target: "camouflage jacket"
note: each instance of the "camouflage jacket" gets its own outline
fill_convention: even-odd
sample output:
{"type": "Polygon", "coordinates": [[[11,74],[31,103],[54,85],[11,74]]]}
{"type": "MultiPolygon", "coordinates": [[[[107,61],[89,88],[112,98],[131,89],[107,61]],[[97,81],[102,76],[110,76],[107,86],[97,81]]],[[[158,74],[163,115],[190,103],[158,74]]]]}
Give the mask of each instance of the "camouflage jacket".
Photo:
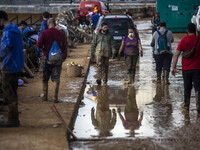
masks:
{"type": "Polygon", "coordinates": [[[101,29],[98,34],[97,32],[96,36],[95,34],[92,42],[91,51],[91,55],[95,55],[94,54],[99,57],[100,56],[106,57],[110,57],[112,53],[114,54],[116,53],[115,42],[113,37],[109,32],[106,34],[105,35],[101,33],[101,29]]]}

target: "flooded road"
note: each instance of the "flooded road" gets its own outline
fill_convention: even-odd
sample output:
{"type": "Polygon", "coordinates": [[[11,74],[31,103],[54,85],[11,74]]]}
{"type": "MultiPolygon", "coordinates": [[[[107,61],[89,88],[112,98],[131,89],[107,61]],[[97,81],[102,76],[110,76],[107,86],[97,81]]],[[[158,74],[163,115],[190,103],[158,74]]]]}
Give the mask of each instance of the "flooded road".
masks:
{"type": "MultiPolygon", "coordinates": [[[[97,86],[95,77],[96,67],[91,65],[88,77],[83,101],[85,105],[80,107],[73,132],[79,139],[87,140],[104,139],[110,140],[115,139],[133,140],[136,139],[159,138],[174,138],[176,131],[183,127],[184,127],[191,123],[196,123],[198,119],[195,106],[194,91],[193,91],[191,100],[190,113],[184,113],[180,105],[183,101],[183,83],[181,71],[174,77],[170,74],[169,80],[172,85],[156,84],[156,78],[155,63],[152,54],[152,48],[150,47],[151,39],[151,29],[150,21],[135,21],[136,24],[140,33],[140,36],[144,52],[144,56],[140,58],[137,65],[136,78],[134,85],[128,86],[124,84],[124,78],[126,78],[126,67],[124,61],[112,60],[110,61],[109,72],[109,78],[108,85],[97,86]]],[[[76,142],[71,144],[71,149],[77,150],[80,149],[90,149],[89,146],[84,147],[85,144],[76,142]]],[[[179,41],[179,35],[175,35],[175,43],[172,44],[175,51],[179,41]]],[[[180,59],[177,68],[181,68],[180,59]]]]}

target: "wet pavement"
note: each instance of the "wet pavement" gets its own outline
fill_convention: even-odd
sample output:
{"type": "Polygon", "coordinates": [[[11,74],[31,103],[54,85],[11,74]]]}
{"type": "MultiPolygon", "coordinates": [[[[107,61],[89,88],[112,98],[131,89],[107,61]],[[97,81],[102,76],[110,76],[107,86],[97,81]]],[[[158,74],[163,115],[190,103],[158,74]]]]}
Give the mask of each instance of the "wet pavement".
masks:
{"type": "MultiPolygon", "coordinates": [[[[173,138],[177,136],[181,137],[185,133],[177,134],[180,129],[184,130],[189,124],[197,124],[199,121],[195,106],[195,101],[194,90],[192,93],[191,104],[189,113],[184,112],[180,105],[183,101],[183,83],[181,71],[174,78],[170,73],[170,85],[156,84],[155,62],[152,56],[152,48],[150,47],[151,39],[151,32],[150,21],[135,21],[136,24],[139,30],[144,52],[144,56],[140,58],[137,65],[136,78],[134,85],[129,86],[124,83],[123,79],[126,78],[126,67],[124,61],[112,60],[110,61],[109,72],[109,78],[108,85],[97,86],[95,82],[96,81],[95,77],[96,67],[91,65],[87,81],[83,102],[85,104],[79,108],[79,112],[76,121],[73,132],[80,139],[85,141],[104,140],[130,140],[156,138],[173,138]]],[[[80,142],[71,142],[71,149],[77,150],[80,149],[90,149],[91,146],[80,142]]],[[[181,35],[177,34],[175,37],[175,41],[172,48],[176,49],[181,35]]],[[[180,59],[178,63],[178,68],[181,68],[180,59]]],[[[168,149],[168,147],[164,147],[163,149],[168,149]]]]}

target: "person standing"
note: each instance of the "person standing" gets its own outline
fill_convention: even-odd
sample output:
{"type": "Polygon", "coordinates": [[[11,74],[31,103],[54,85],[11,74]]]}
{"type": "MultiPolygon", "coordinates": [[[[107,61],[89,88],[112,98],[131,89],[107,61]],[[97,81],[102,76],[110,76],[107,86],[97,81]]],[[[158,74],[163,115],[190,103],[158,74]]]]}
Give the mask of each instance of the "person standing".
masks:
{"type": "Polygon", "coordinates": [[[125,57],[125,61],[127,68],[128,80],[128,84],[130,84],[134,83],[135,78],[136,66],[139,54],[140,52],[141,56],[143,56],[143,52],[141,42],[138,34],[135,28],[131,26],[128,30],[128,36],[125,36],[122,41],[122,43],[120,49],[118,53],[118,57],[120,57],[121,52],[124,50],[125,57]]]}
{"type": "Polygon", "coordinates": [[[168,78],[169,80],[169,75],[171,64],[173,54],[172,53],[172,48],[171,43],[175,42],[174,41],[173,35],[172,32],[166,29],[166,23],[164,22],[160,22],[160,30],[155,32],[154,33],[152,39],[151,46],[155,48],[154,54],[154,58],[156,63],[157,81],[157,83],[161,83],[161,77],[162,69],[164,72],[164,78],[165,84],[169,85],[170,84],[168,78]]]}
{"type": "MultiPolygon", "coordinates": [[[[48,12],[44,12],[43,15],[43,21],[42,21],[40,29],[38,33],[38,41],[42,32],[43,31],[47,29],[48,29],[48,27],[47,22],[50,16],[50,14],[48,12]]],[[[41,51],[38,47],[37,50],[37,51],[39,55],[40,58],[42,54],[41,55],[41,51]]]]}
{"type": "Polygon", "coordinates": [[[18,111],[18,98],[17,94],[18,78],[18,73],[23,69],[24,65],[24,56],[23,51],[22,36],[20,31],[17,26],[13,23],[8,22],[8,16],[6,12],[1,10],[0,11],[0,30],[3,30],[3,35],[1,40],[0,57],[1,66],[2,80],[3,93],[6,104],[7,102],[8,108],[8,119],[6,123],[2,124],[0,124],[0,127],[17,127],[20,125],[18,111]]]}
{"type": "Polygon", "coordinates": [[[181,53],[183,53],[188,50],[192,48],[196,45],[196,49],[194,55],[189,58],[186,58],[182,57],[182,72],[184,83],[184,102],[182,105],[183,108],[187,110],[189,110],[190,103],[191,91],[194,84],[194,86],[196,94],[196,107],[199,114],[200,112],[200,56],[200,43],[199,38],[200,37],[196,36],[196,25],[192,23],[189,23],[187,27],[187,31],[188,35],[183,38],[180,42],[177,48],[177,50],[173,58],[173,64],[171,73],[175,76],[176,72],[176,67],[178,59],[181,53]]]}
{"type": "Polygon", "coordinates": [[[159,27],[160,23],[160,19],[159,12],[156,12],[151,21],[152,23],[152,36],[156,30],[157,32],[157,30],[159,27]]]}
{"type": "Polygon", "coordinates": [[[62,62],[66,59],[67,55],[67,50],[66,37],[64,33],[55,28],[56,24],[55,19],[51,18],[49,18],[47,24],[48,22],[48,29],[42,32],[38,42],[37,46],[42,49],[42,62],[43,80],[43,93],[44,95],[42,99],[43,101],[47,101],[48,99],[48,81],[51,75],[51,79],[54,83],[55,81],[54,90],[54,97],[53,99],[54,103],[58,103],[58,95],[60,80],[60,76],[62,68],[62,62]],[[61,51],[62,56],[62,60],[55,64],[52,64],[48,63],[48,60],[49,52],[54,42],[55,40],[58,44],[61,51]]]}
{"type": "Polygon", "coordinates": [[[108,79],[108,72],[109,62],[109,58],[113,53],[113,58],[115,58],[116,52],[115,46],[115,42],[113,37],[110,33],[109,35],[108,24],[105,22],[104,21],[101,25],[101,30],[96,34],[95,35],[92,42],[91,51],[91,59],[94,59],[94,56],[96,56],[97,70],[97,79],[96,81],[99,86],[101,83],[102,78],[105,85],[106,84],[108,79]]]}
{"type": "Polygon", "coordinates": [[[98,14],[96,14],[91,17],[91,26],[92,34],[95,29],[99,19],[100,15],[100,13],[98,14]]]}

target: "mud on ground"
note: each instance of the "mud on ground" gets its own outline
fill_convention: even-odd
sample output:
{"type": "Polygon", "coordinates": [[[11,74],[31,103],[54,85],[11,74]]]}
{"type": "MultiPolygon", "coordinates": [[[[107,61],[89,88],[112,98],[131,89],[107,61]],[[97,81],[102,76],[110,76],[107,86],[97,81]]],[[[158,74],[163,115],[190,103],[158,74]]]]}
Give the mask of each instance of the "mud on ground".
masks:
{"type": "MultiPolygon", "coordinates": [[[[68,149],[68,142],[66,138],[66,130],[61,122],[50,108],[54,102],[52,102],[53,96],[53,85],[51,81],[49,81],[49,90],[48,97],[49,101],[45,102],[41,100],[40,96],[42,92],[42,80],[41,76],[38,72],[33,79],[28,80],[29,83],[23,86],[18,88],[19,108],[19,117],[21,125],[19,128],[0,128],[0,150],[48,150],[64,150],[68,149]]],[[[83,86],[83,82],[88,68],[89,63],[89,59],[87,58],[90,54],[90,45],[78,45],[77,48],[73,49],[69,56],[63,64],[62,68],[61,81],[59,93],[59,99],[60,103],[55,104],[57,108],[63,117],[65,121],[69,124],[71,118],[73,113],[75,104],[79,95],[81,87],[83,86]],[[73,60],[76,64],[80,64],[84,66],[83,73],[82,77],[71,78],[67,77],[66,69],[68,63],[72,62],[73,60]]]]}

